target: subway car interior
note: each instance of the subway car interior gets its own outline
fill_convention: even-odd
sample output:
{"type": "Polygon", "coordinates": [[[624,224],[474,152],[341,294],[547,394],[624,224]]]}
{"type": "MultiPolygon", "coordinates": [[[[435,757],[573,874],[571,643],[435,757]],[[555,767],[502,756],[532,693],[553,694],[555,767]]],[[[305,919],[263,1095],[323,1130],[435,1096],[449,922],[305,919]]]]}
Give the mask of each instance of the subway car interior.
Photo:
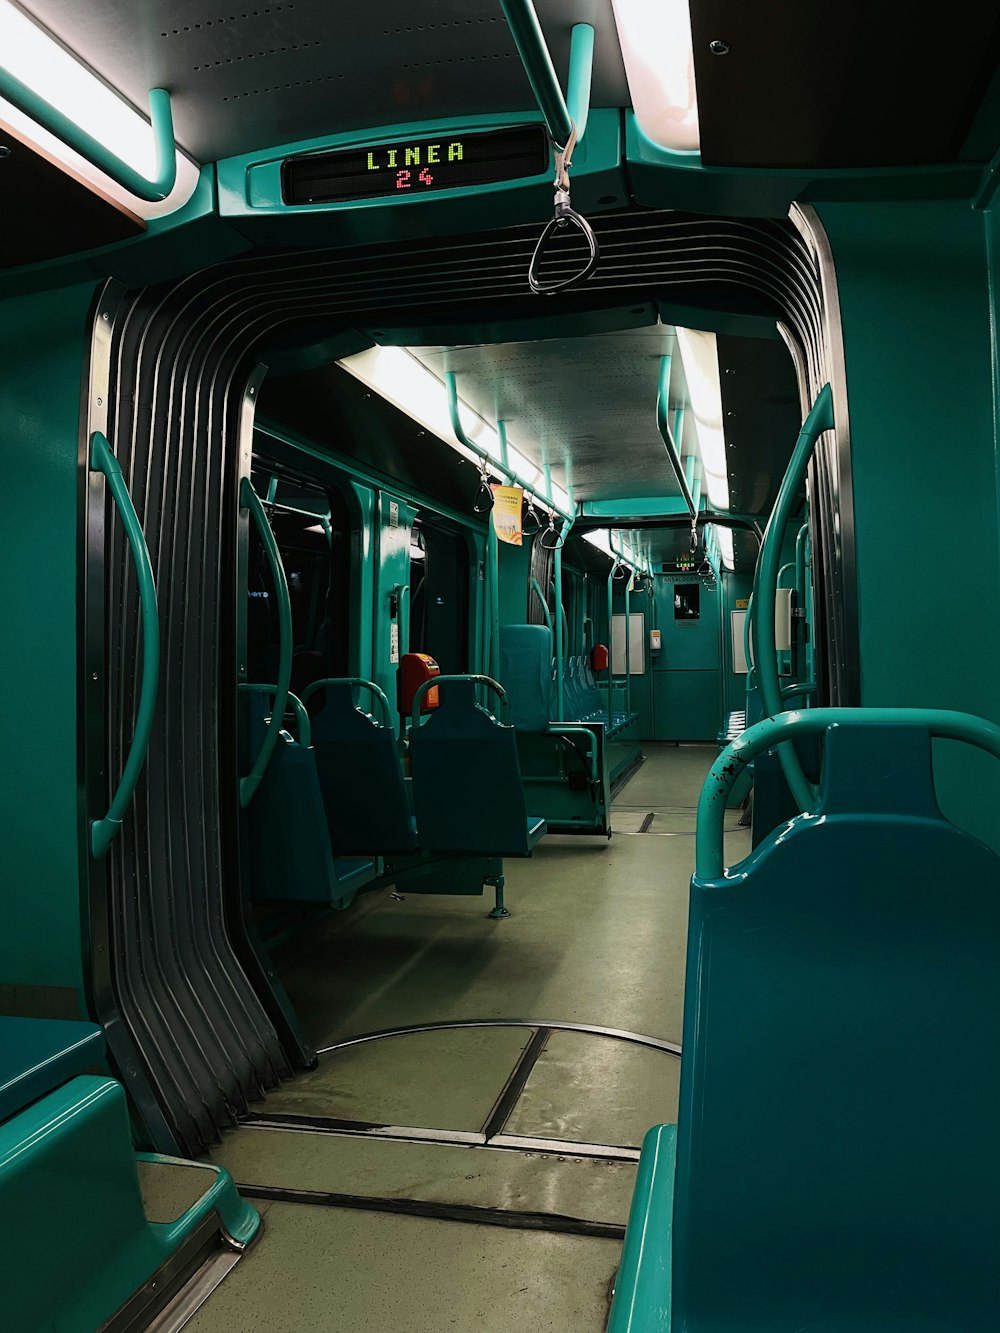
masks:
{"type": "Polygon", "coordinates": [[[973,0],[936,15],[897,3],[745,6],[729,0],[375,0],[370,7],[271,0],[247,11],[190,0],[0,0],[0,668],[8,690],[0,754],[0,1324],[7,1333],[886,1333],[997,1333],[1000,1323],[1000,573],[1000,10],[973,0]]]}

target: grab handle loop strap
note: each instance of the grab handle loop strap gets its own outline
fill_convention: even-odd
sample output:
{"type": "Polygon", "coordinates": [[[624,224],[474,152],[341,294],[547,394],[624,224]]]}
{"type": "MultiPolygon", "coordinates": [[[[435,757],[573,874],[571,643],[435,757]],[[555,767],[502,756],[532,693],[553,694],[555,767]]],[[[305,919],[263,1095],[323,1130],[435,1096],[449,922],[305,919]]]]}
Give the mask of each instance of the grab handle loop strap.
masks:
{"type": "Polygon", "coordinates": [[[600,255],[597,239],[588,221],[572,208],[570,198],[570,173],[572,154],[577,138],[575,124],[565,149],[561,150],[555,145],[554,216],[546,225],[536,245],[529,268],[529,285],[535,294],[554,294],[586,280],[596,269],[600,255]],[[553,236],[565,235],[572,226],[578,230],[587,244],[588,255],[583,267],[569,276],[552,282],[543,282],[539,276],[543,258],[553,236]]]}

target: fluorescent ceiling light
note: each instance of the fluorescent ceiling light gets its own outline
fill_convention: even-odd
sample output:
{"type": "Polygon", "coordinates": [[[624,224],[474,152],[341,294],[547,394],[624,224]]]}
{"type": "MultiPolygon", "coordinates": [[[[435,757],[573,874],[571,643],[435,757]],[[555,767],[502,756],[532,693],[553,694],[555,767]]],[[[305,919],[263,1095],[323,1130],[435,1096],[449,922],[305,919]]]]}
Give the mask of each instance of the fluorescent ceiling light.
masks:
{"type": "Polygon", "coordinates": [[[611,0],[633,108],[640,128],[653,142],[673,151],[698,151],[699,131],[690,14],[688,0],[611,0]]]}
{"type": "Polygon", "coordinates": [[[733,534],[731,528],[714,525],[712,529],[715,534],[723,564],[730,571],[735,569],[734,555],[733,534]]]}
{"type": "Polygon", "coordinates": [[[729,509],[730,500],[716,337],[714,333],[678,328],[676,330],[702,463],[704,483],[711,503],[718,510],[729,509]]]}
{"type": "Polygon", "coordinates": [[[598,529],[584,533],[584,539],[596,548],[604,553],[613,559],[615,558],[611,550],[608,531],[604,529],[598,529]]]}
{"type": "MultiPolygon", "coordinates": [[[[480,455],[458,441],[452,429],[447,386],[423,362],[406,348],[391,346],[377,346],[338,361],[340,366],[463,456],[479,466],[480,455]]],[[[541,476],[541,470],[508,442],[507,466],[538,506],[547,510],[554,506],[564,514],[569,514],[569,496],[560,488],[553,485],[551,504],[537,489],[541,476]]],[[[499,465],[502,456],[499,433],[466,403],[459,398],[459,418],[466,436],[499,465]]],[[[496,475],[503,476],[499,466],[495,470],[496,475]]]]}
{"type": "MultiPolygon", "coordinates": [[[[121,159],[150,178],[156,173],[153,133],[147,120],[9,0],[0,0],[0,51],[5,68],[121,159]]],[[[170,214],[192,195],[199,176],[199,168],[182,154],[177,155],[177,183],[168,198],[158,202],[141,201],[0,96],[0,121],[18,137],[96,188],[102,194],[144,219],[170,214]]]]}

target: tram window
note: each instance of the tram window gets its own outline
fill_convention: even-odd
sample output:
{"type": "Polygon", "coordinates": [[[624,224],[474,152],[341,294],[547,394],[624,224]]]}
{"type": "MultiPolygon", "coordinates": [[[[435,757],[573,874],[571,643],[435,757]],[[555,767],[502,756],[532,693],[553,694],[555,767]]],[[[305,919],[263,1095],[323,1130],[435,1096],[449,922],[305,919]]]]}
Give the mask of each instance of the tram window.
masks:
{"type": "MultiPolygon", "coordinates": [[[[316,679],[348,673],[349,528],[346,505],[338,492],[301,479],[282,476],[272,502],[265,505],[285,571],[292,613],[293,649],[291,692],[299,694],[316,679]]],[[[280,651],[277,609],[269,564],[258,534],[251,528],[247,584],[247,679],[264,682],[275,680],[280,651]]],[[[253,481],[259,495],[268,494],[268,472],[254,470],[253,481]]]]}
{"type": "Polygon", "coordinates": [[[427,652],[437,661],[443,674],[463,673],[468,670],[468,635],[469,561],[467,544],[460,534],[423,519],[414,525],[411,535],[409,652],[427,652]]]}
{"type": "Polygon", "coordinates": [[[700,585],[696,583],[674,585],[674,619],[681,621],[699,620],[700,616],[700,585]]]}

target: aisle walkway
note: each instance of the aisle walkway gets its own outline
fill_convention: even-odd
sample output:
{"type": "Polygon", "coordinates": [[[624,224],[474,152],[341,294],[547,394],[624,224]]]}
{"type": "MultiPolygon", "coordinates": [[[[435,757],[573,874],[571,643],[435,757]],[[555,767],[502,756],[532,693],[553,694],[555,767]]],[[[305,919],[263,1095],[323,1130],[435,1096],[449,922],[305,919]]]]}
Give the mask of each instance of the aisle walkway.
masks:
{"type": "MultiPolygon", "coordinates": [[[[693,859],[694,806],[715,747],[649,745],[648,760],[616,801],[612,841],[547,837],[530,861],[507,864],[509,921],[487,919],[488,900],[381,894],[329,923],[281,965],[288,991],[318,1048],[385,1028],[474,1020],[498,1025],[448,1028],[353,1045],[321,1056],[319,1067],[278,1089],[256,1113],[269,1122],[229,1134],[216,1156],[259,1199],[267,1230],[255,1253],[239,1265],[188,1326],[200,1333],[432,1333],[519,1333],[526,1327],[558,1333],[601,1333],[632,1189],[638,1145],[648,1125],[675,1117],[679,1061],[663,1047],[680,1039],[688,885],[693,859]],[[617,1029],[652,1042],[579,1030],[581,1026],[617,1029]]],[[[750,840],[733,811],[727,822],[730,861],[746,855],[750,840]]]]}

